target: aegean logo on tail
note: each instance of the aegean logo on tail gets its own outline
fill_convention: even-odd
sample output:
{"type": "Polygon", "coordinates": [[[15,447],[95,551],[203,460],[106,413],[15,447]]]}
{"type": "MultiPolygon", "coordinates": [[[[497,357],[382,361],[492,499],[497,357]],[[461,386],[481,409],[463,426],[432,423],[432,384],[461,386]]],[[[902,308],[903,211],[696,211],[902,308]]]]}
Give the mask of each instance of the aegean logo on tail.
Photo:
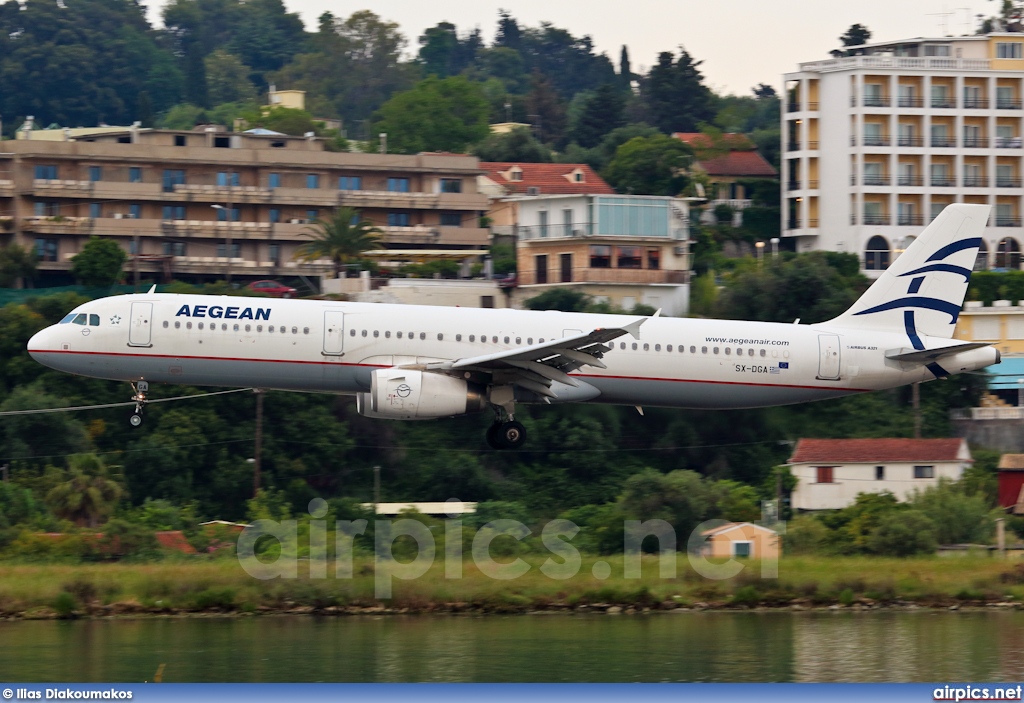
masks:
{"type": "Polygon", "coordinates": [[[182,306],[174,316],[219,318],[230,319],[241,319],[270,320],[271,309],[267,308],[236,307],[232,306],[227,307],[216,305],[211,306],[201,305],[190,306],[186,304],[182,306]]]}
{"type": "MultiPolygon", "coordinates": [[[[855,315],[866,315],[900,308],[918,308],[936,310],[951,315],[951,324],[955,324],[960,312],[961,305],[957,303],[930,297],[917,296],[898,298],[856,313],[855,315]]],[[[969,282],[971,270],[950,264],[933,263],[899,275],[899,277],[914,276],[908,288],[908,294],[917,294],[924,280],[923,274],[931,272],[945,272],[963,275],[965,282],[969,282]]],[[[941,261],[960,251],[980,247],[982,243],[981,238],[969,238],[954,242],[942,248],[927,258],[926,262],[941,261]]]]}

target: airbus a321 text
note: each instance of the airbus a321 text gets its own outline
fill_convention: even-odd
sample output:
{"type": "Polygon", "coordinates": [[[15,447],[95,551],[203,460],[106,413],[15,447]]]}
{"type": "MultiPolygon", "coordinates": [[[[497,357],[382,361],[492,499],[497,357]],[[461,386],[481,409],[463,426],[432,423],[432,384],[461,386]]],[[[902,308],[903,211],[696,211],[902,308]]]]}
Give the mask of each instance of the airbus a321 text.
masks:
{"type": "Polygon", "coordinates": [[[414,420],[448,417],[493,409],[496,420],[486,437],[495,448],[519,448],[525,440],[524,427],[514,419],[516,403],[593,403],[709,409],[751,408],[825,399],[940,378],[998,363],[1000,353],[989,345],[951,339],[990,210],[986,205],[954,204],[947,207],[847,312],[828,322],[806,325],[737,321],[372,304],[150,293],[103,298],[79,306],[60,322],[39,332],[29,342],[28,351],[41,364],[72,374],[132,382],[136,405],[131,424],[140,425],[150,382],[355,394],[359,413],[374,418],[414,420]]]}

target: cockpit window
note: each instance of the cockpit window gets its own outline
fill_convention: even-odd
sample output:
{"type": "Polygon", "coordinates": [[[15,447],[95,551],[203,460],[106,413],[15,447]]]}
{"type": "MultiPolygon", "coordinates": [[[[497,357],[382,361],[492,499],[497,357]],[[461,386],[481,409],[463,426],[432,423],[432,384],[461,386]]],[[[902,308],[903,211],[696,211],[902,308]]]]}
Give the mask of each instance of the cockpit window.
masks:
{"type": "Polygon", "coordinates": [[[75,316],[71,321],[73,324],[80,325],[87,325],[87,314],[81,313],[75,316]]]}
{"type": "Polygon", "coordinates": [[[100,318],[98,314],[89,314],[89,326],[100,326],[100,318]]]}
{"type": "Polygon", "coordinates": [[[61,324],[67,324],[71,322],[76,317],[76,313],[70,313],[58,323],[61,324]]]}

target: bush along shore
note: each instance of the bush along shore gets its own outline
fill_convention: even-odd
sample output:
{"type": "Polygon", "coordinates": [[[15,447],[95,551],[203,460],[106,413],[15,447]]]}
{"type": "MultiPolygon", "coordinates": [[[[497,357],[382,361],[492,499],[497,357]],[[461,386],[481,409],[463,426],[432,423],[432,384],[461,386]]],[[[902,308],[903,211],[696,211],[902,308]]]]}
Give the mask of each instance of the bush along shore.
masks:
{"type": "Polygon", "coordinates": [[[821,609],[863,611],[891,608],[939,608],[953,610],[977,608],[1024,609],[1024,564],[990,557],[888,559],[873,557],[783,557],[777,579],[761,579],[758,563],[750,563],[733,579],[711,580],[697,574],[680,554],[675,578],[658,577],[659,557],[648,555],[642,558],[642,578],[623,578],[624,559],[584,557],[578,575],[559,581],[540,573],[541,559],[525,557],[530,570],[518,579],[500,580],[485,575],[470,561],[463,562],[462,578],[445,578],[445,565],[439,560],[421,578],[394,581],[391,598],[377,598],[375,564],[372,557],[356,557],[351,578],[256,579],[246,573],[234,558],[188,563],[63,565],[7,564],[0,566],[0,619],[45,619],[91,617],[307,614],[320,615],[354,615],[446,613],[499,614],[552,612],[621,614],[769,608],[799,610],[821,609]],[[607,563],[612,573],[606,580],[593,576],[594,564],[607,563]]]}

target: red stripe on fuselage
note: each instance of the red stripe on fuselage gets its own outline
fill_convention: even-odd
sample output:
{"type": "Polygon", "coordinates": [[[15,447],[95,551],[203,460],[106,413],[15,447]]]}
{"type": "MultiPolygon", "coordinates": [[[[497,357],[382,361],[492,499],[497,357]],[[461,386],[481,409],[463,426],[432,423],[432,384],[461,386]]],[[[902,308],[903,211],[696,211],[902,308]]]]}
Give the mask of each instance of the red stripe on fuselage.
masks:
{"type": "MultiPolygon", "coordinates": [[[[316,361],[231,357],[195,356],[156,354],[54,350],[33,350],[34,353],[45,354],[93,355],[100,356],[146,358],[186,359],[241,362],[322,365],[376,368],[390,368],[384,365],[343,362],[316,361]]],[[[687,383],[701,383],[721,385],[733,385],[775,388],[788,388],[853,392],[869,392],[874,389],[848,388],[840,388],[829,386],[760,383],[737,381],[728,381],[705,379],[692,379],[592,374],[574,374],[569,375],[579,378],[611,379],[624,380],[687,383]]]]}

